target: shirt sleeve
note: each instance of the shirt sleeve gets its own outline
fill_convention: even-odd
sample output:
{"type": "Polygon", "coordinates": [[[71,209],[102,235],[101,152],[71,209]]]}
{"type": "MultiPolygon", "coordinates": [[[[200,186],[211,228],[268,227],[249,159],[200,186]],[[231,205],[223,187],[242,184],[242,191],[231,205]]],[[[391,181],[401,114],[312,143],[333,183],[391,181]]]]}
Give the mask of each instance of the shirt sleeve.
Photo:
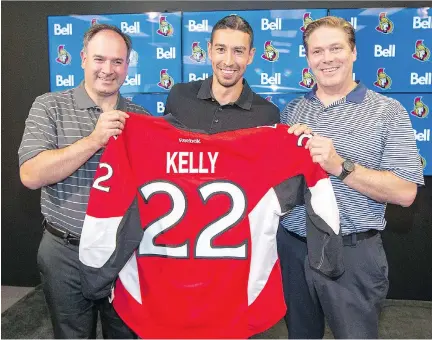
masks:
{"type": "Polygon", "coordinates": [[[408,113],[399,102],[393,100],[389,106],[388,125],[386,140],[381,162],[381,168],[390,171],[402,179],[422,185],[424,185],[424,180],[420,156],[418,152],[411,122],[408,113]]]}
{"type": "Polygon", "coordinates": [[[49,102],[45,99],[49,97],[49,93],[37,98],[32,105],[25,123],[24,131],[21,143],[18,151],[19,161],[19,167],[28,160],[36,156],[40,153],[47,150],[57,149],[58,147],[56,121],[54,108],[49,107],[49,102]]]}
{"type": "Polygon", "coordinates": [[[298,121],[296,121],[298,117],[295,117],[295,112],[296,112],[295,108],[299,103],[302,97],[299,97],[294,99],[286,105],[284,109],[280,112],[280,122],[284,124],[290,125],[290,126],[295,124],[296,123],[301,123],[298,121]]]}
{"type": "Polygon", "coordinates": [[[165,115],[169,114],[173,112],[173,102],[175,98],[178,86],[178,84],[175,84],[172,88],[169,93],[166,101],[164,113],[163,115],[165,115]]]}
{"type": "Polygon", "coordinates": [[[90,194],[88,206],[81,236],[79,249],[80,273],[83,294],[86,298],[96,300],[110,295],[111,288],[119,273],[138,247],[143,235],[138,208],[138,199],[134,176],[129,164],[124,137],[126,129],[118,138],[111,138],[102,156],[90,194]]]}

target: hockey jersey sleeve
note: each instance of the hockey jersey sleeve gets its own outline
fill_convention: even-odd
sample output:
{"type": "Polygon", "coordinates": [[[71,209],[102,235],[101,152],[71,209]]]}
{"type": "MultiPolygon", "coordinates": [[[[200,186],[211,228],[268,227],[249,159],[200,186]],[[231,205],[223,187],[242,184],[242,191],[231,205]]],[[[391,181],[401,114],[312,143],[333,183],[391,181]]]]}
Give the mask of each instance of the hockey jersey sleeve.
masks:
{"type": "Polygon", "coordinates": [[[274,189],[280,203],[282,215],[288,212],[295,206],[304,204],[306,209],[306,225],[307,237],[308,259],[311,267],[330,277],[336,277],[340,275],[344,272],[343,256],[342,255],[343,245],[340,230],[339,211],[331,182],[326,173],[317,163],[313,163],[308,150],[304,149],[302,141],[306,135],[301,135],[293,148],[297,148],[294,153],[301,172],[277,185],[274,189]]]}
{"type": "Polygon", "coordinates": [[[90,197],[82,231],[79,249],[80,272],[83,294],[86,298],[96,300],[110,295],[111,288],[121,270],[138,247],[143,235],[143,230],[141,226],[138,208],[137,188],[127,155],[125,139],[122,134],[116,138],[111,138],[101,158],[90,193],[90,197]]]}

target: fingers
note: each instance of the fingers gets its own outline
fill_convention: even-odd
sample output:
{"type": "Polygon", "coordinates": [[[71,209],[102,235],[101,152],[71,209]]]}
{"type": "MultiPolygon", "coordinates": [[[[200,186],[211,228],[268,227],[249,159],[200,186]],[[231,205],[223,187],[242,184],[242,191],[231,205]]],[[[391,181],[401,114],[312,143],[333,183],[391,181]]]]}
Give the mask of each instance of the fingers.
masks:
{"type": "Polygon", "coordinates": [[[304,133],[308,134],[312,134],[312,130],[305,124],[297,123],[293,125],[288,129],[288,133],[298,136],[304,133]]]}

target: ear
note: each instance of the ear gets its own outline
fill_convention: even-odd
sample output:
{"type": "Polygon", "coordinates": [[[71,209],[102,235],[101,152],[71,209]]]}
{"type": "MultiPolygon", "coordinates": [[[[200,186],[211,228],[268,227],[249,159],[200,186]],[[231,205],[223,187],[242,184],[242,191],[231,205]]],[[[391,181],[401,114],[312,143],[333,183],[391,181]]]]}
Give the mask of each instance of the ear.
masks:
{"type": "Polygon", "coordinates": [[[207,44],[207,55],[209,60],[211,60],[211,50],[212,46],[210,41],[208,41],[207,44]]]}
{"type": "Polygon", "coordinates": [[[250,65],[253,61],[256,51],[256,48],[255,47],[251,49],[249,53],[248,60],[247,66],[248,65],[250,65]]]}
{"type": "Polygon", "coordinates": [[[356,46],[355,46],[352,52],[353,54],[353,62],[356,61],[357,57],[357,51],[356,46]]]}
{"type": "Polygon", "coordinates": [[[84,50],[83,48],[80,53],[81,61],[81,67],[84,69],[87,58],[87,55],[85,51],[84,50]]]}
{"type": "Polygon", "coordinates": [[[306,60],[309,68],[311,68],[311,65],[309,60],[306,54],[306,60]]]}

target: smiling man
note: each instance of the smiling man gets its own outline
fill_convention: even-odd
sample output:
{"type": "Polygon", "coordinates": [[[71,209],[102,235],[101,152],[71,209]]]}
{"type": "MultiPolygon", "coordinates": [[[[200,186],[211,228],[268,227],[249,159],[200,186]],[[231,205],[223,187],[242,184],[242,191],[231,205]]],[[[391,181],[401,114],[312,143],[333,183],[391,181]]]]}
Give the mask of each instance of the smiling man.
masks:
{"type": "Polygon", "coordinates": [[[41,206],[44,219],[44,232],[37,258],[43,289],[51,316],[55,338],[67,338],[71,339],[96,337],[96,324],[99,311],[102,324],[103,338],[136,338],[135,334],[122,322],[107,299],[92,301],[83,297],[81,290],[81,284],[78,266],[78,248],[90,191],[101,154],[110,137],[121,134],[129,112],[147,113],[145,109],[132,103],[120,96],[119,91],[127,75],[130,53],[132,49],[131,39],[115,26],[100,24],[95,24],[85,33],[81,55],[84,72],[84,80],[78,87],[64,91],[47,93],[38,97],[33,104],[26,122],[23,137],[19,151],[20,176],[23,184],[30,189],[41,189],[41,206]]]}
{"type": "Polygon", "coordinates": [[[285,318],[290,338],[322,338],[324,334],[324,315],[327,320],[335,338],[378,338],[378,322],[381,304],[385,298],[388,290],[388,266],[380,235],[386,224],[384,216],[387,202],[407,207],[411,205],[416,196],[417,186],[424,183],[420,161],[408,113],[397,101],[367,89],[364,84],[353,80],[353,64],[357,57],[354,28],[346,20],[329,16],[310,23],[302,34],[308,62],[318,84],[307,94],[290,102],[281,114],[281,122],[292,125],[289,131],[297,135],[306,130],[316,133],[306,144],[315,163],[319,163],[329,175],[335,192],[340,214],[345,272],[337,277],[329,278],[312,269],[307,261],[306,224],[305,206],[297,207],[283,219],[278,235],[278,247],[282,270],[285,299],[288,310],[285,318]]]}
{"type": "Polygon", "coordinates": [[[277,107],[252,91],[244,77],[247,66],[252,63],[255,53],[253,45],[253,31],[248,22],[238,15],[231,15],[221,19],[214,25],[208,45],[208,56],[211,60],[213,75],[206,79],[182,84],[177,84],[170,90],[165,109],[165,115],[170,113],[187,127],[193,129],[197,129],[210,133],[274,124],[279,122],[279,111],[277,107]]]}

